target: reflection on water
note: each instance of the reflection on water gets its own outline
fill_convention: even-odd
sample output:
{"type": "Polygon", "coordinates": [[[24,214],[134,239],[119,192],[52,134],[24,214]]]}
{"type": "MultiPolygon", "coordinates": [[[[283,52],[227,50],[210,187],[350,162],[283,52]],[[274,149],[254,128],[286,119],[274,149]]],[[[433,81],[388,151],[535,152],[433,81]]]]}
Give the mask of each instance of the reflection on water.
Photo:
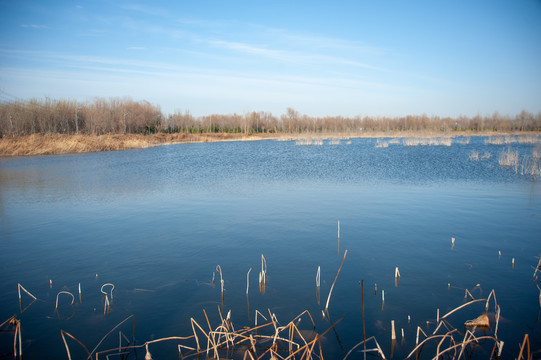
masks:
{"type": "MultiPolygon", "coordinates": [[[[133,313],[137,342],[169,336],[191,335],[190,317],[205,325],[204,309],[213,325],[230,310],[235,327],[254,326],[256,310],[268,317],[269,308],[282,325],[308,309],[320,334],[344,316],[325,336],[324,351],[329,358],[340,358],[363,339],[362,322],[364,317],[367,337],[374,336],[387,357],[405,358],[414,347],[418,325],[426,333],[436,331],[438,317],[464,303],[466,289],[477,299],[488,296],[493,288],[502,313],[497,336],[505,342],[502,357],[517,357],[517,345],[528,332],[534,349],[540,350],[539,293],[531,277],[540,251],[541,216],[540,183],[499,166],[494,145],[484,143],[483,138],[472,138],[469,142],[448,147],[400,146],[376,147],[376,140],[357,139],[334,146],[295,146],[294,142],[267,141],[177,145],[132,151],[62,156],[0,159],[0,265],[0,322],[17,313],[23,328],[23,353],[30,358],[46,353],[53,357],[66,356],[59,330],[68,332],[92,349],[108,331],[133,313]],[[346,250],[348,255],[334,285],[326,318],[321,313],[346,250]],[[16,299],[18,282],[38,298],[37,302],[23,294],[21,309],[16,299]],[[71,306],[69,295],[62,295],[57,310],[54,303],[61,290],[78,297],[80,283],[82,294],[71,306]],[[471,161],[471,151],[494,154],[483,161],[471,161]],[[264,284],[258,280],[263,253],[267,265],[264,284]],[[361,312],[361,285],[364,280],[365,292],[365,317],[361,312]],[[109,283],[115,286],[114,294],[102,294],[102,285],[109,283]],[[391,321],[395,322],[397,341],[391,342],[391,321]],[[216,270],[218,264],[221,270],[224,287],[216,270]],[[319,272],[320,286],[315,284],[315,274],[319,272]],[[398,266],[401,277],[394,277],[398,266]]],[[[472,305],[448,318],[456,326],[481,315],[485,304],[472,305]]],[[[0,347],[11,353],[13,338],[0,333],[0,347]]],[[[165,346],[151,351],[156,357],[167,358],[176,352],[165,346]]],[[[118,341],[107,340],[99,346],[104,350],[118,346],[118,341]]],[[[518,151],[531,152],[529,144],[516,144],[518,151]]],[[[311,331],[311,326],[302,319],[298,330],[311,331]]],[[[427,345],[422,357],[435,356],[427,345]]],[[[85,357],[83,349],[74,343],[71,347],[85,357]]],[[[474,355],[483,358],[485,349],[478,349],[474,355]]],[[[492,321],[496,311],[492,307],[488,314],[492,321]]],[[[358,358],[362,354],[354,351],[349,358],[358,358]]]]}

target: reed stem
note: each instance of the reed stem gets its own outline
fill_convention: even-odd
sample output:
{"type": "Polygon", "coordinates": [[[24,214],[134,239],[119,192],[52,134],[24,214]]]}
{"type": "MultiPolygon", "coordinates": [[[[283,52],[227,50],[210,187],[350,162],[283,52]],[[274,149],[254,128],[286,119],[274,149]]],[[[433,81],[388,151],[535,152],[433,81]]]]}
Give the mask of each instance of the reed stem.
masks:
{"type": "Polygon", "coordinates": [[[58,301],[59,297],[61,294],[65,294],[70,295],[72,299],[71,304],[72,306],[75,299],[74,295],[72,293],[65,291],[60,291],[57,295],[56,297],[55,310],[58,308],[58,301]]]}
{"type": "Polygon", "coordinates": [[[247,280],[246,295],[248,295],[249,291],[249,275],[251,271],[252,268],[250,268],[247,273],[247,280]]]}
{"type": "Polygon", "coordinates": [[[361,280],[361,285],[362,305],[362,312],[363,330],[363,334],[364,352],[364,359],[366,360],[366,334],[365,319],[364,300],[364,280],[361,280]]]}
{"type": "Polygon", "coordinates": [[[334,286],[339,274],[343,264],[346,258],[347,252],[347,248],[344,253],[344,256],[337,273],[333,282],[331,286],[326,304],[325,311],[328,311],[328,308],[331,296],[334,286]]]}
{"type": "Polygon", "coordinates": [[[21,301],[21,289],[27,294],[33,298],[35,300],[37,300],[37,298],[28,291],[19,283],[18,284],[18,291],[19,301],[21,301]]]}
{"type": "Polygon", "coordinates": [[[109,283],[106,283],[101,286],[100,292],[106,295],[107,295],[107,292],[106,292],[102,289],[107,286],[111,286],[110,294],[111,300],[112,302],[113,298],[113,291],[115,287],[113,284],[109,283]]]}

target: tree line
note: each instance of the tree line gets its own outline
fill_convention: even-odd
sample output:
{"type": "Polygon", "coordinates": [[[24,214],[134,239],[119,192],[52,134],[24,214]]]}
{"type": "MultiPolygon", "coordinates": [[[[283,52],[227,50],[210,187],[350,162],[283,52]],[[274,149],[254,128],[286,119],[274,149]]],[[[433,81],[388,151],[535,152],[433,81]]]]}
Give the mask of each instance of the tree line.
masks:
{"type": "Polygon", "coordinates": [[[164,115],[159,107],[146,101],[136,101],[125,98],[98,98],[84,103],[70,100],[52,100],[4,101],[0,102],[0,136],[18,136],[34,134],[79,134],[96,135],[116,133],[149,134],[161,132],[172,133],[281,133],[285,134],[353,132],[366,131],[370,132],[431,131],[442,132],[465,131],[541,131],[541,112],[535,115],[524,110],[515,116],[503,115],[496,112],[491,115],[460,116],[455,118],[423,115],[413,115],[394,117],[357,116],[353,117],[332,116],[312,117],[301,113],[289,107],[283,115],[276,116],[269,112],[249,112],[242,114],[215,114],[195,117],[187,111],[164,115]]]}

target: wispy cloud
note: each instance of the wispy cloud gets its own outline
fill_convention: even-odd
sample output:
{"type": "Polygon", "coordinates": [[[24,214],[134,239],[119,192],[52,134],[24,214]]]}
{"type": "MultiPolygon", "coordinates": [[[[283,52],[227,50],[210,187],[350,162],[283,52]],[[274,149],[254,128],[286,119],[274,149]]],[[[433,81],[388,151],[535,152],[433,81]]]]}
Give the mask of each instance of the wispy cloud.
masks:
{"type": "Polygon", "coordinates": [[[49,27],[45,25],[31,24],[21,24],[20,27],[24,28],[41,29],[45,29],[49,27]]]}
{"type": "Polygon", "coordinates": [[[229,50],[247,54],[260,56],[284,62],[291,62],[299,64],[335,64],[348,65],[375,70],[381,70],[379,67],[342,57],[306,52],[296,52],[284,50],[269,49],[269,48],[255,46],[244,43],[219,40],[210,40],[209,44],[229,50]]]}
{"type": "Polygon", "coordinates": [[[158,7],[146,5],[135,3],[126,3],[119,6],[121,9],[138,12],[144,15],[150,16],[154,16],[166,18],[171,18],[171,12],[166,9],[158,7]]]}
{"type": "Polygon", "coordinates": [[[282,43],[286,43],[293,44],[307,48],[326,50],[339,50],[368,55],[380,56],[388,54],[389,49],[384,48],[364,43],[360,41],[354,41],[340,38],[325,36],[318,34],[312,34],[292,32],[284,29],[261,26],[262,25],[252,25],[261,32],[266,34],[282,43]]]}

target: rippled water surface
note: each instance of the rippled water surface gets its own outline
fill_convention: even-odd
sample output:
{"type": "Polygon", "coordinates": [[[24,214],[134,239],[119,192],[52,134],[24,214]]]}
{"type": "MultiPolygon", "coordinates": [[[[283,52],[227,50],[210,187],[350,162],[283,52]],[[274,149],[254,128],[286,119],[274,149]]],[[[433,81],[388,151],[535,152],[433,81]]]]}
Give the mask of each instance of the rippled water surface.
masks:
{"type": "MultiPolygon", "coordinates": [[[[135,325],[123,325],[100,345],[98,351],[118,347],[118,330],[136,337],[137,343],[169,336],[191,336],[190,317],[206,325],[203,309],[217,327],[220,309],[225,315],[229,310],[235,327],[254,326],[255,309],[267,315],[271,310],[283,326],[306,309],[313,315],[318,334],[343,317],[321,340],[325,358],[341,358],[363,338],[360,281],[364,280],[366,334],[375,336],[387,358],[405,358],[414,347],[417,325],[427,333],[435,331],[438,309],[442,315],[463,303],[466,288],[477,298],[486,298],[494,288],[501,314],[497,336],[504,341],[503,358],[517,357],[524,334],[529,334],[533,351],[541,349],[539,291],[532,277],[541,249],[541,183],[498,164],[498,155],[507,146],[485,145],[482,138],[472,138],[468,144],[455,143],[451,146],[392,146],[376,149],[376,139],[356,139],[336,145],[296,146],[294,141],[270,141],[172,145],[142,150],[77,155],[0,159],[0,323],[16,313],[21,322],[23,355],[27,358],[67,358],[60,331],[68,331],[91,351],[114,326],[133,313],[135,325]],[[257,288],[262,254],[266,257],[268,281],[264,295],[257,288]],[[108,282],[115,285],[110,310],[104,315],[105,296],[99,289],[108,282]],[[322,311],[346,249],[348,253],[331,295],[328,315],[322,320],[322,311]],[[17,291],[18,282],[39,299],[35,302],[23,293],[20,307],[17,291]],[[492,154],[488,159],[473,161],[468,158],[472,151],[492,154]],[[318,265],[321,269],[321,287],[318,301],[315,280],[318,265]],[[222,270],[225,291],[222,302],[217,264],[222,270]],[[391,319],[395,321],[398,342],[391,344],[391,319]],[[54,306],[60,290],[75,294],[74,304],[68,294],[60,295],[58,310],[54,306]],[[250,291],[246,297],[246,276],[250,267],[250,291]],[[396,285],[394,276],[397,265],[402,276],[396,285]]],[[[449,317],[449,322],[463,332],[463,322],[484,313],[484,302],[449,317]]],[[[157,344],[150,349],[156,359],[177,357],[177,344],[157,344]]],[[[0,333],[0,354],[13,354],[13,333],[0,333]]],[[[488,342],[473,353],[474,358],[489,358],[493,343],[488,342]]],[[[87,358],[80,344],[70,341],[73,358],[87,358]]],[[[533,145],[513,144],[523,154],[531,154],[533,145]]],[[[304,317],[298,327],[311,332],[313,325],[304,317]]],[[[356,350],[348,358],[363,358],[356,350]]],[[[428,347],[422,355],[434,357],[428,347]]],[[[488,313],[493,318],[493,302],[488,313]]]]}

